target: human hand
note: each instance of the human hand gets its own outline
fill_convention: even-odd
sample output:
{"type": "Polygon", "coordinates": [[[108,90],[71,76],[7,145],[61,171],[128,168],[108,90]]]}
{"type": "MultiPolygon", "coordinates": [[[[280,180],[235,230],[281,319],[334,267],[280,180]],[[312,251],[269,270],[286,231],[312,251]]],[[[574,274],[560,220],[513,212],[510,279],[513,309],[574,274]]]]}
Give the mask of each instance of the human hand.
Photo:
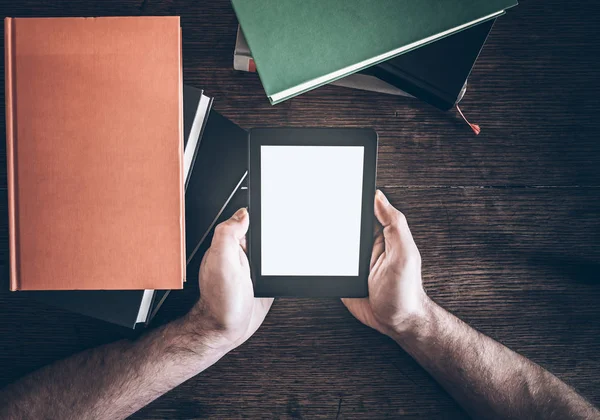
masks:
{"type": "Polygon", "coordinates": [[[371,270],[368,281],[369,297],[361,299],[342,299],[343,303],[356,318],[364,324],[375,329],[384,334],[394,337],[412,327],[423,313],[428,299],[423,289],[421,274],[421,257],[408,226],[405,216],[391,205],[383,193],[378,190],[375,199],[375,215],[377,219],[375,237],[370,266],[371,270]]]}
{"type": "Polygon", "coordinates": [[[246,255],[246,235],[249,225],[249,216],[246,208],[241,208],[229,219],[216,227],[211,246],[206,253],[201,264],[199,277],[200,299],[190,314],[192,320],[203,333],[209,335],[211,346],[230,350],[240,345],[253,335],[262,323],[272,304],[274,299],[254,298],[253,285],[251,280],[248,259],[246,255]]]}

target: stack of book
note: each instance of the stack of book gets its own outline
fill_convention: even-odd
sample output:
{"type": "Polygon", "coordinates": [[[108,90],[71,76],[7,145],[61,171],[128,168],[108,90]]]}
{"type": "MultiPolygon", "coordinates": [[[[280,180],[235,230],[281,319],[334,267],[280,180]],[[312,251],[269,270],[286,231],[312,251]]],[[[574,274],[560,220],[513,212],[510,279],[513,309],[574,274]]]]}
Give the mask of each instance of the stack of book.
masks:
{"type": "Polygon", "coordinates": [[[179,18],[171,17],[110,18],[5,19],[7,139],[10,252],[9,288],[44,302],[131,328],[151,320],[171,289],[183,289],[186,264],[201,256],[202,247],[226,206],[236,196],[245,199],[242,187],[247,173],[247,133],[212,109],[212,99],[196,88],[182,85],[181,34],[179,18]]]}
{"type": "Polygon", "coordinates": [[[472,0],[380,0],[373,2],[358,0],[308,0],[300,2],[293,0],[258,0],[250,2],[243,0],[232,0],[240,25],[234,55],[234,69],[258,73],[268,98],[273,105],[327,83],[390,94],[416,97],[442,110],[452,109],[464,96],[469,75],[497,18],[518,3],[514,0],[490,0],[483,2],[472,0]]]}
{"type": "MultiPolygon", "coordinates": [[[[184,166],[186,187],[185,196],[185,223],[186,263],[191,263],[194,258],[200,259],[208,246],[213,229],[222,219],[223,215],[232,213],[240,207],[247,205],[246,175],[247,171],[247,132],[212,109],[212,99],[204,95],[203,91],[184,84],[183,90],[184,106],[184,127],[185,137],[184,166]],[[232,210],[226,211],[229,205],[232,210]]],[[[146,290],[115,290],[33,291],[28,293],[31,297],[49,304],[130,328],[150,323],[169,294],[170,290],[144,289],[146,290]]]]}
{"type": "MultiPolygon", "coordinates": [[[[131,328],[151,321],[171,289],[183,289],[188,265],[206,250],[213,227],[236,207],[247,204],[246,183],[248,154],[246,132],[213,110],[212,99],[201,90],[183,85],[180,18],[176,17],[89,18],[5,19],[5,82],[9,225],[8,288],[45,302],[131,328]]],[[[257,71],[270,101],[275,104],[322,85],[332,83],[418,97],[444,110],[453,107],[465,93],[467,77],[497,17],[516,4],[515,0],[421,0],[381,0],[366,3],[362,0],[231,0],[241,25],[234,60],[236,69],[257,71]]]]}

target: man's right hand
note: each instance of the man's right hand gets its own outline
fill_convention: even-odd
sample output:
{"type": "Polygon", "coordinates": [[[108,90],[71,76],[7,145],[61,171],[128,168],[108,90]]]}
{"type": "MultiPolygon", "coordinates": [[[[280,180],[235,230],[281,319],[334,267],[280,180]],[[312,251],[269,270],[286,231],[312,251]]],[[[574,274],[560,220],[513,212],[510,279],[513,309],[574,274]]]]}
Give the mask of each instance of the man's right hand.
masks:
{"type": "Polygon", "coordinates": [[[212,242],[202,261],[199,274],[200,300],[185,319],[201,332],[205,339],[209,340],[211,346],[228,351],[242,344],[260,327],[273,302],[273,298],[255,298],[246,251],[246,236],[249,226],[249,215],[246,209],[242,207],[233,217],[217,226],[212,242]]]}
{"type": "Polygon", "coordinates": [[[371,262],[371,269],[368,281],[369,297],[362,299],[342,299],[343,303],[358,320],[384,334],[394,337],[412,327],[421,317],[429,300],[423,289],[421,275],[421,257],[408,226],[405,216],[391,205],[383,193],[378,190],[376,194],[374,207],[377,224],[371,262]]]}

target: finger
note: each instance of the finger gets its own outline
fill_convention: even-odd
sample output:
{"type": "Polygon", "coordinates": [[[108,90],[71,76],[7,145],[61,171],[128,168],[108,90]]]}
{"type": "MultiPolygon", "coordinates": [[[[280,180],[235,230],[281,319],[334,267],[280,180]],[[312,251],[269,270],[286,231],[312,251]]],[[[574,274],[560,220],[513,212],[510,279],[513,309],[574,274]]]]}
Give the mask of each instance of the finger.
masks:
{"type": "Polygon", "coordinates": [[[379,222],[375,217],[374,224],[374,234],[372,252],[370,263],[370,269],[372,269],[376,262],[378,260],[385,250],[384,242],[383,229],[379,222]]]}
{"type": "Polygon", "coordinates": [[[241,240],[240,242],[240,246],[241,246],[245,254],[246,253],[247,255],[247,240],[245,235],[241,240]]]}
{"type": "Polygon", "coordinates": [[[254,298],[254,304],[255,306],[252,312],[250,322],[246,334],[239,339],[236,343],[236,347],[240,345],[246,341],[257,331],[264,321],[274,301],[274,298],[254,298]]]}
{"type": "Polygon", "coordinates": [[[361,302],[360,301],[367,299],[368,298],[341,298],[341,300],[343,304],[346,308],[348,308],[352,307],[357,304],[361,302]]]}
{"type": "Polygon", "coordinates": [[[374,207],[376,217],[382,228],[386,250],[391,252],[396,245],[396,247],[401,243],[400,232],[398,228],[399,220],[399,211],[394,208],[389,202],[383,193],[377,189],[374,207]]]}
{"type": "Polygon", "coordinates": [[[249,227],[249,218],[246,208],[241,208],[229,219],[227,221],[223,222],[216,227],[212,243],[215,244],[233,242],[237,244],[242,244],[242,241],[245,241],[245,236],[249,227]]]}
{"type": "Polygon", "coordinates": [[[374,234],[373,232],[374,238],[383,233],[383,228],[381,224],[377,219],[375,216],[374,225],[374,234]]]}
{"type": "Polygon", "coordinates": [[[413,246],[414,242],[413,238],[404,215],[391,205],[383,193],[377,189],[375,204],[375,214],[381,226],[382,224],[386,250],[392,250],[397,247],[413,246]]]}
{"type": "Polygon", "coordinates": [[[251,322],[251,328],[255,331],[261,325],[269,311],[274,301],[274,298],[254,298],[255,309],[253,312],[251,322]]]}
{"type": "Polygon", "coordinates": [[[384,252],[385,250],[384,237],[382,231],[375,237],[374,241],[370,263],[370,269],[372,270],[375,264],[384,252]]]}
{"type": "Polygon", "coordinates": [[[374,211],[375,209],[375,215],[378,221],[384,229],[396,223],[400,212],[391,205],[386,197],[381,190],[377,190],[375,200],[374,211]]]}
{"type": "Polygon", "coordinates": [[[263,313],[268,313],[274,301],[274,298],[257,298],[255,299],[259,302],[256,303],[262,308],[263,313]]]}
{"type": "Polygon", "coordinates": [[[355,298],[341,298],[341,300],[344,306],[348,309],[349,309],[349,307],[353,305],[354,299],[355,298]]]}
{"type": "Polygon", "coordinates": [[[364,307],[369,305],[369,298],[341,298],[342,303],[355,318],[364,323],[363,317],[364,307]]]}

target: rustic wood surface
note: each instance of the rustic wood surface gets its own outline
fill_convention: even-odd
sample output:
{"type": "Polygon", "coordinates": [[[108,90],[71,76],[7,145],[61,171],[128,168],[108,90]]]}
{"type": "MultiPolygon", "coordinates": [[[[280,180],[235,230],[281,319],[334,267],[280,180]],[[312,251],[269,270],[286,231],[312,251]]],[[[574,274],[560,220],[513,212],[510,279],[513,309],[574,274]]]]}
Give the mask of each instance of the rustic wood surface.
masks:
{"type": "MultiPolygon", "coordinates": [[[[378,184],[407,216],[424,261],[423,275],[427,290],[434,299],[472,325],[552,371],[598,405],[600,401],[600,155],[600,85],[597,73],[600,62],[600,44],[595,34],[600,24],[596,1],[526,0],[498,21],[472,75],[462,109],[483,128],[482,134],[476,137],[454,112],[442,113],[418,101],[336,87],[324,87],[273,107],[267,101],[257,76],[231,70],[237,22],[228,0],[20,0],[0,0],[1,15],[15,16],[182,15],[185,82],[204,89],[215,98],[214,108],[244,128],[263,126],[368,126],[380,132],[378,184]]],[[[209,370],[167,394],[133,416],[139,418],[466,418],[464,411],[395,343],[356,322],[338,300],[278,299],[258,334],[209,370]]],[[[22,294],[1,294],[0,305],[0,386],[48,363],[90,347],[132,335],[125,329],[35,303],[22,294]]],[[[185,311],[198,296],[193,278],[184,291],[173,293],[158,316],[157,323],[167,322],[185,311]]],[[[6,175],[0,170],[0,264],[8,261],[6,175]]],[[[0,155],[2,167],[7,162],[3,140],[0,155]]]]}

